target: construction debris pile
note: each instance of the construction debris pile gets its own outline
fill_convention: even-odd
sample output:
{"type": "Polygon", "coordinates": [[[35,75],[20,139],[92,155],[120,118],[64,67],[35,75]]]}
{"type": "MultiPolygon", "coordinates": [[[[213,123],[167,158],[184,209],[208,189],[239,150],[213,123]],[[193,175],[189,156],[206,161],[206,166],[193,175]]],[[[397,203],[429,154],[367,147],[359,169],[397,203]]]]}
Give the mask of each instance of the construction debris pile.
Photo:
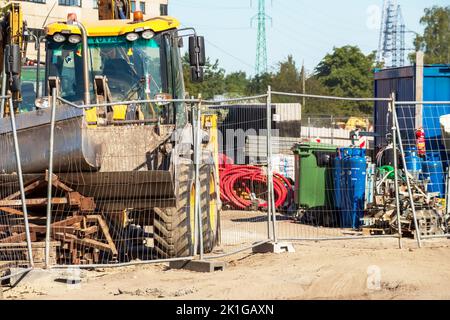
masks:
{"type": "MultiPolygon", "coordinates": [[[[118,257],[118,251],[112,238],[107,224],[102,215],[96,212],[96,205],[93,198],[84,196],[70,188],[59,180],[57,176],[53,174],[52,187],[55,195],[52,199],[53,210],[50,228],[51,248],[50,256],[53,263],[68,264],[82,264],[97,263],[101,261],[115,262],[118,257]]],[[[0,225],[0,257],[1,261],[10,260],[27,260],[27,249],[19,244],[26,242],[26,236],[20,197],[20,191],[11,194],[0,200],[0,210],[2,225],[0,225]],[[22,257],[8,257],[12,253],[17,254],[17,252],[23,252],[22,257]]],[[[42,263],[44,258],[43,251],[46,234],[47,210],[47,200],[46,193],[48,186],[48,180],[42,175],[26,181],[25,188],[30,234],[33,245],[33,254],[36,263],[42,263]]],[[[13,183],[14,176],[9,183],[13,183]]],[[[8,181],[2,181],[3,185],[8,181]]]]}

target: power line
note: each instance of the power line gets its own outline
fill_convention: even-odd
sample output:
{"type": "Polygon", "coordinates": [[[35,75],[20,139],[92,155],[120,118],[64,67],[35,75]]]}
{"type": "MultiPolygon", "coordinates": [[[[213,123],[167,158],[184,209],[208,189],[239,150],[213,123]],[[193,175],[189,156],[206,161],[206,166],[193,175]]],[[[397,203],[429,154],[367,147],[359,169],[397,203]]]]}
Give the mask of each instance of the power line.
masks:
{"type": "Polygon", "coordinates": [[[224,6],[220,5],[212,4],[205,5],[204,3],[195,3],[197,2],[191,3],[186,3],[186,1],[185,0],[179,1],[174,0],[170,0],[171,2],[177,6],[183,7],[187,7],[195,9],[199,9],[220,10],[242,10],[247,9],[247,7],[231,6],[224,6]]]}
{"type": "MultiPolygon", "coordinates": [[[[210,45],[214,47],[218,50],[232,58],[244,65],[248,67],[253,69],[255,66],[247,62],[236,56],[225,50],[219,46],[211,42],[210,40],[206,39],[205,38],[205,42],[209,45],[210,45]]],[[[186,25],[182,24],[180,25],[183,27],[187,27],[186,25]]]]}
{"type": "Polygon", "coordinates": [[[247,66],[248,67],[253,68],[256,66],[254,66],[249,63],[248,63],[240,58],[226,51],[220,47],[216,45],[210,41],[205,39],[206,43],[214,47],[218,50],[229,56],[237,61],[238,61],[247,66]]]}

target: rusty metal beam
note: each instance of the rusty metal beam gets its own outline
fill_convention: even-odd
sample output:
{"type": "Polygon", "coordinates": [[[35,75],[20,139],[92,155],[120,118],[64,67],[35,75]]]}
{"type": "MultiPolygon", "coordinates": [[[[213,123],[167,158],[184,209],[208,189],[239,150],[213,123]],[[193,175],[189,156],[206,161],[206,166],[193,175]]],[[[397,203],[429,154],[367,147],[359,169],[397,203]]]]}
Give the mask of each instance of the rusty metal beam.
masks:
{"type": "Polygon", "coordinates": [[[19,215],[23,215],[23,212],[15,209],[13,208],[4,207],[0,207],[0,211],[2,211],[10,214],[19,215]]]}
{"type": "MultiPolygon", "coordinates": [[[[37,180],[28,185],[24,188],[25,193],[27,193],[33,190],[39,186],[42,182],[42,180],[37,180]]],[[[4,200],[12,200],[20,197],[20,191],[18,191],[14,193],[3,199],[4,200]]]]}
{"type": "MultiPolygon", "coordinates": [[[[26,233],[24,232],[22,233],[16,234],[6,238],[2,239],[0,239],[0,243],[9,243],[22,242],[26,240],[26,233]]],[[[30,233],[31,241],[36,241],[36,234],[34,233],[30,233]]]]}
{"type": "Polygon", "coordinates": [[[109,228],[103,218],[99,215],[97,215],[97,220],[100,227],[104,236],[105,236],[106,240],[108,243],[114,256],[118,256],[118,252],[114,242],[110,234],[109,228]]]}
{"type": "MultiPolygon", "coordinates": [[[[25,202],[27,206],[42,206],[47,204],[48,199],[46,198],[38,198],[34,199],[27,199],[25,202]]],[[[20,200],[0,200],[0,207],[5,207],[20,206],[22,205],[22,201],[20,200]]],[[[52,200],[52,204],[58,205],[63,204],[67,204],[68,200],[65,198],[53,198],[52,200]]]]}
{"type": "Polygon", "coordinates": [[[85,246],[91,248],[109,252],[113,252],[111,247],[107,244],[91,239],[78,239],[75,235],[59,233],[55,233],[54,238],[61,241],[73,242],[75,244],[79,246],[85,246]]]}
{"type": "Polygon", "coordinates": [[[75,216],[67,219],[52,223],[51,227],[52,226],[69,226],[74,224],[77,223],[81,222],[83,220],[83,216],[75,216]]]}

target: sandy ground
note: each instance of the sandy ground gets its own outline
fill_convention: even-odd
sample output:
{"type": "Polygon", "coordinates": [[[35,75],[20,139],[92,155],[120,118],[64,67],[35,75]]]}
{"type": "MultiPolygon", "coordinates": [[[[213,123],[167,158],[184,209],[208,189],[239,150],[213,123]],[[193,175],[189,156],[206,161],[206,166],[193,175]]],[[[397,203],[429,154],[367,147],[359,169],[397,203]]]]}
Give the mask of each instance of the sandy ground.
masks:
{"type": "MultiPolygon", "coordinates": [[[[366,240],[348,240],[317,242],[294,242],[296,253],[282,254],[253,254],[247,251],[221,259],[229,264],[224,271],[208,274],[169,269],[167,264],[133,266],[122,268],[79,272],[80,283],[68,284],[63,280],[67,278],[67,272],[50,277],[50,272],[29,275],[15,288],[3,288],[2,299],[221,299],[423,299],[450,299],[450,240],[427,240],[424,248],[418,249],[415,241],[411,239],[403,239],[403,249],[398,249],[398,239],[370,239],[366,240]]],[[[223,245],[217,252],[230,250],[263,237],[267,229],[263,220],[255,216],[248,220],[235,213],[224,217],[223,245]]],[[[336,233],[337,231],[310,229],[284,220],[279,227],[281,236],[302,236],[323,233],[336,233]]]]}

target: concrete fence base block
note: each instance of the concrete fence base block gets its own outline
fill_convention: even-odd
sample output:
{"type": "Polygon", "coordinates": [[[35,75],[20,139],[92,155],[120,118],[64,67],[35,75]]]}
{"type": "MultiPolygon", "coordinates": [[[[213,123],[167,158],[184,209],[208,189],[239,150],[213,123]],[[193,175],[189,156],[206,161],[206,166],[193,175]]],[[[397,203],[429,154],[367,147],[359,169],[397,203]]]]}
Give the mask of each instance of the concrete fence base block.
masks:
{"type": "Polygon", "coordinates": [[[186,260],[184,261],[173,261],[169,263],[169,268],[174,269],[183,269],[198,272],[205,272],[210,273],[218,271],[223,271],[226,266],[225,262],[214,261],[186,260]]]}
{"type": "Polygon", "coordinates": [[[276,242],[278,243],[273,242],[269,242],[260,245],[253,248],[253,253],[274,253],[278,254],[283,253],[293,253],[296,251],[295,250],[292,244],[287,242],[276,242]]]}

